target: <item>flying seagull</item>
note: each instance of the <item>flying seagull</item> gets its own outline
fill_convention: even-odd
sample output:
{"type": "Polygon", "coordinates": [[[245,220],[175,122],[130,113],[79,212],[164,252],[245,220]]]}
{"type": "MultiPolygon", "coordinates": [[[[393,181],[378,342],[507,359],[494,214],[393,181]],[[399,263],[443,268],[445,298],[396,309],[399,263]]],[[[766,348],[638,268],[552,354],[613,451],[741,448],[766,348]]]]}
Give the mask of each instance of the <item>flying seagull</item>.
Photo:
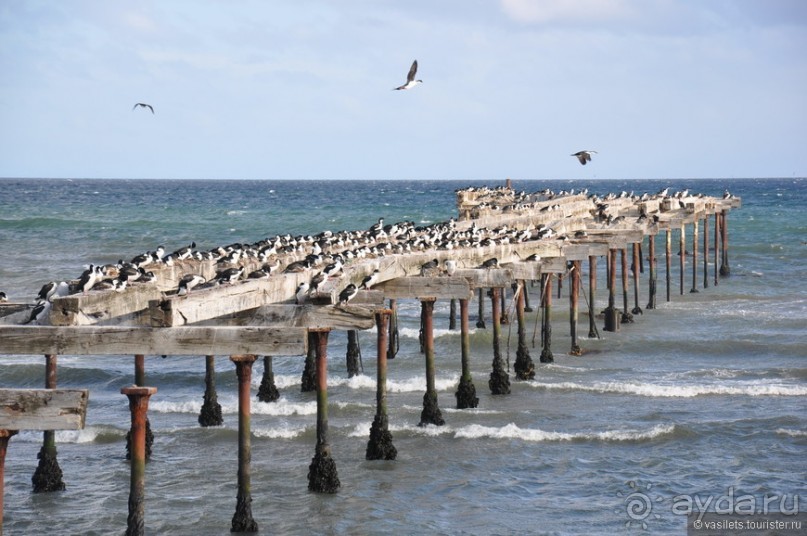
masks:
{"type": "Polygon", "coordinates": [[[575,153],[571,155],[576,157],[582,165],[586,165],[587,162],[591,161],[591,153],[597,153],[597,151],[589,150],[584,151],[580,151],[575,153]]]}
{"type": "Polygon", "coordinates": [[[154,110],[152,106],[152,105],[145,103],[137,103],[133,106],[132,110],[134,110],[138,107],[147,108],[151,111],[152,114],[154,114],[154,110]]]}
{"type": "Polygon", "coordinates": [[[412,66],[411,66],[407,76],[407,81],[404,85],[394,88],[396,90],[405,90],[410,89],[416,86],[417,84],[422,83],[422,80],[416,80],[415,78],[418,66],[417,61],[418,60],[414,60],[412,66]]]}

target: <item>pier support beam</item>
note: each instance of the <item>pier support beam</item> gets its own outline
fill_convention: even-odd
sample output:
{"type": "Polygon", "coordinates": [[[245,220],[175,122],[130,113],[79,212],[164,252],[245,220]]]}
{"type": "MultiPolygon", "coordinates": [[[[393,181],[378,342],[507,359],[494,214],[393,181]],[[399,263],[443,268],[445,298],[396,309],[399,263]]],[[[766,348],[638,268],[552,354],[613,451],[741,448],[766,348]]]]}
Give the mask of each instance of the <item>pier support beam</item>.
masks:
{"type": "Polygon", "coordinates": [[[604,330],[614,332],[619,331],[619,316],[617,308],[615,306],[615,285],[616,261],[617,249],[609,249],[608,262],[608,307],[604,310],[605,315],[604,330]]]}
{"type": "Polygon", "coordinates": [[[236,509],[231,522],[231,532],[258,532],[258,526],[253,518],[251,508],[252,499],[251,494],[251,401],[250,390],[252,374],[252,365],[258,356],[252,355],[234,355],[229,358],[235,363],[238,382],[239,438],[238,449],[238,485],[236,509]]]}
{"type": "Polygon", "coordinates": [[[721,227],[721,216],[720,212],[715,212],[714,217],[714,277],[713,282],[716,287],[718,284],[719,248],[720,239],[721,233],[720,231],[721,227]]]}
{"type": "Polygon", "coordinates": [[[697,217],[693,223],[693,239],[692,262],[692,286],[689,293],[698,293],[697,285],[698,259],[699,223],[697,217]]]}
{"type": "Polygon", "coordinates": [[[145,535],[144,513],[145,491],[146,443],[146,428],[149,397],[158,391],[155,387],[133,386],[121,389],[121,393],[128,397],[131,416],[130,483],[130,491],[128,503],[128,511],[126,536],[132,536],[145,535]]]}
{"type": "MultiPolygon", "coordinates": [[[[33,493],[61,491],[66,488],[62,478],[63,474],[58,462],[54,430],[43,431],[43,444],[38,454],[39,463],[32,479],[33,493]]],[[[46,365],[46,374],[45,389],[55,389],[57,385],[57,355],[45,355],[46,365]]]]}
{"type": "Polygon", "coordinates": [[[639,278],[641,270],[640,253],[640,243],[633,243],[632,261],[632,265],[634,288],[634,307],[631,311],[632,315],[643,314],[643,312],[639,305],[639,278]]]}
{"type": "Polygon", "coordinates": [[[703,221],[703,288],[705,289],[709,287],[708,269],[709,247],[709,220],[708,215],[705,215],[703,221]]]}
{"type": "Polygon", "coordinates": [[[10,430],[0,429],[0,536],[2,536],[3,532],[4,497],[4,476],[5,462],[9,440],[13,435],[17,434],[17,430],[10,430]]]}
{"type": "Polygon", "coordinates": [[[517,379],[522,380],[530,380],[535,378],[535,366],[529,352],[526,336],[525,305],[526,287],[525,281],[521,280],[515,285],[516,307],[518,342],[516,358],[514,365],[514,369],[517,379]]]}
{"type": "Polygon", "coordinates": [[[570,355],[577,356],[582,355],[582,350],[579,345],[578,334],[578,314],[580,286],[580,280],[581,262],[576,260],[572,262],[571,281],[571,290],[569,294],[570,302],[570,328],[571,344],[570,355]]]}
{"type": "Polygon", "coordinates": [[[331,450],[328,440],[328,406],[327,383],[327,345],[329,330],[324,329],[313,331],[316,350],[317,387],[317,423],[316,428],[317,442],[314,456],[309,467],[308,477],[309,483],[307,488],[311,491],[321,493],[336,493],[341,485],[338,476],[335,462],[331,455],[331,450]]]}
{"type": "Polygon", "coordinates": [[[507,293],[506,286],[500,289],[501,308],[500,309],[500,325],[508,325],[510,322],[509,316],[507,310],[506,299],[507,293]]]}
{"type": "Polygon", "coordinates": [[[680,228],[679,239],[679,291],[680,295],[684,295],[685,275],[686,246],[685,233],[686,235],[685,224],[682,224],[680,228]]]}
{"type": "Polygon", "coordinates": [[[308,337],[307,353],[301,380],[301,392],[310,392],[316,390],[316,343],[313,331],[308,331],[308,337]]]}
{"type": "Polygon", "coordinates": [[[589,332],[588,337],[592,339],[599,336],[596,326],[596,318],[595,299],[597,286],[596,279],[597,256],[593,255],[588,256],[589,262],[589,294],[588,298],[589,328],[589,332]]]}
{"type": "MultiPolygon", "coordinates": [[[[145,386],[145,356],[141,354],[134,355],[135,363],[135,386],[141,387],[145,386]]],[[[145,452],[146,460],[151,458],[153,442],[154,438],[148,417],[146,417],[145,424],[145,442],[146,448],[145,452]]],[[[131,438],[132,432],[131,430],[127,432],[126,457],[127,461],[131,459],[131,438]]]]}
{"type": "Polygon", "coordinates": [[[461,352],[461,365],[462,371],[457,391],[455,394],[457,402],[457,409],[477,408],[479,402],[472,379],[470,369],[470,345],[469,322],[469,301],[466,299],[460,299],[461,352]]]}
{"type": "Polygon", "coordinates": [[[389,324],[389,335],[387,357],[388,361],[396,357],[399,347],[398,315],[397,312],[397,299],[389,299],[389,309],[391,310],[391,314],[389,324]]]}
{"type": "Polygon", "coordinates": [[[629,276],[628,271],[627,252],[627,248],[623,248],[620,250],[621,260],[621,276],[623,296],[623,310],[621,316],[621,323],[633,323],[633,315],[628,310],[628,282],[629,276]]]}
{"type": "Polygon", "coordinates": [[[203,403],[198,419],[199,424],[203,427],[216,426],[223,424],[222,410],[220,405],[217,400],[217,394],[215,382],[215,356],[211,355],[206,355],[205,388],[203,403]]]}
{"type": "Polygon", "coordinates": [[[478,315],[476,325],[476,329],[486,329],[484,317],[484,301],[485,303],[484,294],[484,289],[480,287],[478,290],[478,315]]]}
{"type": "Polygon", "coordinates": [[[720,267],[720,276],[725,277],[730,276],[730,270],[728,252],[729,245],[728,228],[728,212],[723,209],[721,217],[721,239],[722,259],[720,267]]]}
{"type": "Polygon", "coordinates": [[[433,321],[434,299],[421,299],[421,306],[423,325],[423,338],[426,372],[426,392],[423,399],[423,408],[418,426],[424,426],[431,424],[440,426],[445,424],[438,406],[437,393],[435,383],[435,365],[434,344],[433,321]]]}
{"type": "Polygon", "coordinates": [[[542,316],[543,323],[542,326],[542,351],[540,357],[540,363],[551,363],[555,361],[551,349],[551,313],[552,291],[552,283],[553,273],[542,274],[543,297],[542,302],[543,309],[542,316]]]}
{"type": "Polygon", "coordinates": [[[666,300],[668,303],[671,299],[671,266],[672,258],[671,260],[672,230],[667,228],[666,233],[665,252],[666,274],[666,300]]]}
{"type": "Polygon", "coordinates": [[[279,391],[276,385],[273,370],[273,356],[267,354],[263,359],[264,366],[262,380],[258,392],[258,400],[264,402],[274,402],[278,400],[280,396],[279,391]]]}
{"type": "Polygon", "coordinates": [[[358,336],[358,330],[347,330],[348,342],[346,356],[346,366],[349,379],[360,374],[360,366],[361,354],[358,336]]]}
{"type": "Polygon", "coordinates": [[[648,243],[649,255],[648,259],[649,269],[649,291],[648,302],[646,306],[648,310],[656,309],[657,279],[657,275],[655,237],[655,235],[648,235],[648,243]]]}
{"type": "Polygon", "coordinates": [[[389,430],[388,421],[386,397],[387,361],[387,325],[391,310],[380,310],[375,313],[377,332],[377,366],[376,413],[370,431],[370,436],[366,451],[366,460],[395,460],[397,456],[397,451],[392,442],[392,435],[389,430]]]}
{"type": "Polygon", "coordinates": [[[493,328],[493,351],[494,355],[492,365],[492,370],[489,381],[489,387],[493,395],[510,394],[510,385],[509,376],[504,366],[504,362],[501,356],[500,346],[501,332],[500,288],[494,286],[491,290],[492,316],[493,328]]]}
{"type": "Polygon", "coordinates": [[[528,313],[534,312],[530,305],[528,288],[532,286],[534,281],[530,280],[528,285],[527,286],[527,281],[525,281],[524,292],[524,296],[525,304],[524,311],[528,313]]]}
{"type": "Polygon", "coordinates": [[[457,299],[451,299],[449,306],[449,325],[448,330],[456,330],[456,311],[457,299]]]}

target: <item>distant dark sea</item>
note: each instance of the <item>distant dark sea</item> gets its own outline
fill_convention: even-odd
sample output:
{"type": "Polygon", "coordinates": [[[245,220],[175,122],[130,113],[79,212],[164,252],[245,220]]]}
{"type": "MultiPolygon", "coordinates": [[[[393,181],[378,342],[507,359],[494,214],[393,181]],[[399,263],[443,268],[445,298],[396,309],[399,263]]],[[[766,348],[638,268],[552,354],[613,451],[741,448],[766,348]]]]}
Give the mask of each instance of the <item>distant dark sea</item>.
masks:
{"type": "MultiPolygon", "coordinates": [[[[460,373],[460,332],[448,330],[448,303],[438,302],[435,315],[438,401],[447,425],[418,427],[425,385],[424,362],[418,346],[419,303],[401,300],[401,348],[389,367],[389,421],[399,459],[393,462],[367,462],[364,454],[375,409],[375,333],[361,332],[363,375],[348,379],[345,361],[346,335],[333,331],[329,343],[330,440],[342,487],[336,495],[317,495],[307,491],[307,474],[315,446],[316,395],[300,392],[302,356],[276,357],[273,366],[282,399],[272,405],[252,400],[252,513],[263,534],[685,534],[682,497],[703,502],[749,495],[762,509],[764,497],[778,496],[773,505],[807,504],[807,179],[513,181],[518,190],[589,188],[590,192],[655,192],[665,187],[719,196],[727,189],[743,199],[743,208],[729,212],[730,276],[696,294],[677,295],[677,262],[673,263],[673,300],[659,296],[658,308],[600,339],[582,339],[583,357],[571,357],[565,296],[553,306],[553,365],[538,364],[540,348],[530,348],[537,367],[535,381],[515,382],[511,372],[512,394],[492,397],[487,384],[492,362],[491,330],[474,329],[471,338],[472,372],[480,402],[477,410],[456,410],[454,394],[460,373]]],[[[380,218],[423,225],[456,217],[455,190],[473,184],[502,184],[460,181],[243,181],[0,179],[0,288],[14,301],[32,301],[43,282],[76,277],[86,264],[115,262],[163,245],[169,252],[195,241],[200,250],[235,242],[254,242],[269,236],[368,228],[380,218]]],[[[124,458],[129,412],[121,387],[133,384],[132,356],[59,357],[59,387],[91,389],[86,429],[56,434],[66,491],[32,495],[31,477],[36,469],[42,433],[22,432],[10,440],[5,470],[5,534],[104,535],[125,532],[130,470],[124,458]]],[[[197,420],[204,390],[204,361],[200,356],[146,357],[146,384],[159,388],[148,407],[155,449],[146,471],[146,530],[147,534],[228,535],[237,493],[237,384],[233,364],[224,356],[217,358],[217,384],[226,424],[212,429],[200,429],[197,420]]],[[[43,356],[0,356],[0,387],[44,387],[43,356]]],[[[515,360],[515,328],[503,327],[504,353],[515,360]]],[[[607,302],[603,268],[596,303],[607,302]]],[[[263,366],[256,363],[252,386],[256,394],[263,366]]],[[[642,280],[640,303],[646,304],[647,280],[642,280]]]]}

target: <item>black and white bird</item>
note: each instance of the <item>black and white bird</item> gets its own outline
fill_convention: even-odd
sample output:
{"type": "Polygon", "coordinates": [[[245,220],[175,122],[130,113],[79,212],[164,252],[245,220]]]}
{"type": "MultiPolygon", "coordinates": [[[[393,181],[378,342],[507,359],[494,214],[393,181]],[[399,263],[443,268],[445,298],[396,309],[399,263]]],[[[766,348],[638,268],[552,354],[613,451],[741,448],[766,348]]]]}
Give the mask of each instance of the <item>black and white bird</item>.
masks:
{"type": "Polygon", "coordinates": [[[47,300],[38,300],[31,312],[27,320],[22,323],[25,324],[31,324],[29,323],[43,324],[52,306],[51,302],[47,300]]]}
{"type": "Polygon", "coordinates": [[[310,287],[309,282],[303,281],[297,286],[295,293],[295,300],[298,305],[305,303],[307,300],[310,287]]]}
{"type": "Polygon", "coordinates": [[[102,278],[101,267],[97,266],[91,265],[88,269],[83,272],[79,279],[78,288],[85,295],[94,286],[96,282],[102,278]]]}
{"type": "Polygon", "coordinates": [[[597,151],[591,150],[582,150],[584,151],[579,151],[571,155],[577,157],[578,161],[583,165],[586,165],[587,162],[591,161],[591,153],[597,153],[597,151]]]}
{"type": "Polygon", "coordinates": [[[206,278],[200,275],[196,274],[185,274],[180,280],[178,287],[177,294],[181,296],[186,295],[195,287],[201,284],[206,283],[206,278]]]}
{"type": "Polygon", "coordinates": [[[217,272],[216,277],[216,284],[233,283],[241,278],[242,273],[243,275],[244,268],[242,267],[233,267],[217,272]]]}
{"type": "Polygon", "coordinates": [[[146,108],[150,110],[152,114],[154,114],[154,110],[152,105],[145,103],[137,103],[133,106],[132,110],[134,110],[139,107],[146,108]]]}
{"type": "Polygon", "coordinates": [[[447,275],[451,276],[455,273],[457,266],[457,264],[455,260],[446,260],[444,264],[447,275]]]}
{"type": "Polygon", "coordinates": [[[44,300],[51,301],[52,296],[66,296],[69,292],[69,286],[65,281],[60,282],[52,281],[42,286],[37,297],[37,300],[44,300]]]}
{"type": "Polygon", "coordinates": [[[378,282],[379,278],[379,273],[380,275],[379,269],[375,269],[372,273],[364,278],[361,283],[359,287],[361,289],[369,289],[378,282]]]}
{"type": "Polygon", "coordinates": [[[338,275],[342,271],[343,265],[340,259],[336,259],[333,263],[329,264],[324,268],[322,272],[325,277],[332,277],[338,275]]]}
{"type": "Polygon", "coordinates": [[[345,305],[351,300],[355,297],[358,292],[357,286],[351,283],[345,289],[341,291],[338,298],[339,300],[339,305],[345,305]]]}
{"type": "Polygon", "coordinates": [[[425,263],[421,266],[421,275],[425,275],[425,274],[434,270],[439,267],[439,262],[436,258],[430,261],[425,263]]]}
{"type": "Polygon", "coordinates": [[[8,300],[7,294],[5,292],[1,291],[0,292],[0,303],[7,302],[8,300]]]}
{"type": "Polygon", "coordinates": [[[498,262],[497,258],[492,258],[483,262],[480,267],[483,268],[494,268],[498,267],[498,262]]]}
{"type": "Polygon", "coordinates": [[[393,89],[398,90],[407,90],[412,88],[416,86],[417,84],[422,83],[422,80],[416,79],[415,78],[418,66],[417,60],[414,60],[407,75],[407,79],[406,83],[393,89]]]}
{"type": "Polygon", "coordinates": [[[326,276],[321,272],[319,272],[312,277],[310,283],[310,293],[314,293],[318,291],[321,284],[326,280],[326,276]]]}

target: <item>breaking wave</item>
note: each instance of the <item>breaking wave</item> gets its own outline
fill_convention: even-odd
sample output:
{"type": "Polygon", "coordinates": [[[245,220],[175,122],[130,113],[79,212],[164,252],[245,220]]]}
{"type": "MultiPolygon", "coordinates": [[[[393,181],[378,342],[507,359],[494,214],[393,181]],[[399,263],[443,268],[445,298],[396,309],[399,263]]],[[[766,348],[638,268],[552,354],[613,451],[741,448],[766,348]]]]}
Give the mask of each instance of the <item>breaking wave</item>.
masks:
{"type": "Polygon", "coordinates": [[[570,390],[607,393],[628,394],[651,397],[686,398],[708,395],[780,396],[807,396],[807,386],[802,386],[775,384],[748,384],[728,385],[724,384],[710,385],[669,385],[622,382],[598,382],[590,384],[586,384],[571,382],[560,382],[558,383],[530,383],[529,385],[539,388],[550,390],[570,390]]]}

